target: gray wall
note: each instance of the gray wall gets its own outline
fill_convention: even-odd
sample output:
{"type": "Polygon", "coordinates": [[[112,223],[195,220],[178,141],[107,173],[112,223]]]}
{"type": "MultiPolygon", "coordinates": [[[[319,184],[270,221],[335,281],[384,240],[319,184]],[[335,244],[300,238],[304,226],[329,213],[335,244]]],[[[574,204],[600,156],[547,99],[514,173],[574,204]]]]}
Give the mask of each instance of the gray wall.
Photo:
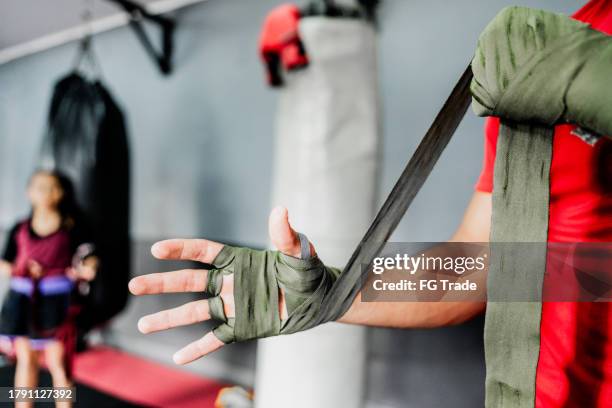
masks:
{"type": "MultiPolygon", "coordinates": [[[[180,11],[177,38],[176,72],[168,79],[160,76],[130,31],[124,27],[95,37],[95,48],[103,67],[104,79],[127,112],[133,152],[133,235],[144,249],[153,239],[181,236],[202,236],[266,246],[266,222],[270,204],[271,157],[275,94],[265,86],[263,72],[256,55],[257,34],[264,14],[278,1],[211,1],[180,11]]],[[[386,0],[381,19],[380,60],[385,136],[381,201],[385,196],[471,56],[479,33],[500,8],[511,3],[503,0],[429,1],[386,0]]],[[[481,406],[483,374],[480,321],[469,326],[433,331],[408,331],[372,330],[370,398],[375,406],[481,406]]],[[[0,66],[0,226],[5,227],[27,211],[22,189],[35,162],[52,83],[69,69],[76,47],[71,44],[0,66]]],[[[444,240],[453,232],[473,190],[482,159],[482,120],[469,113],[395,235],[393,240],[444,240]]],[[[137,316],[162,304],[150,300],[148,305],[134,303],[117,325],[128,332],[137,316]]],[[[532,1],[517,3],[566,12],[579,8],[580,0],[532,1]]],[[[172,348],[182,344],[180,330],[168,343],[172,348]]],[[[145,249],[136,265],[149,265],[145,249]]],[[[247,369],[252,365],[252,357],[245,357],[247,369]]],[[[140,267],[136,273],[149,272],[140,267]]]]}

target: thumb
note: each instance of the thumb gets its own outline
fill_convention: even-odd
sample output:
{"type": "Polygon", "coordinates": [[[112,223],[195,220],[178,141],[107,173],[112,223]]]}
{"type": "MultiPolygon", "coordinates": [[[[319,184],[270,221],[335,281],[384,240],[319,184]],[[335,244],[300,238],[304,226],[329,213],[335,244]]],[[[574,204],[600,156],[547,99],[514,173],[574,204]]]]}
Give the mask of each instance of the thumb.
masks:
{"type": "MultiPolygon", "coordinates": [[[[301,247],[297,232],[292,228],[289,222],[289,218],[287,209],[283,207],[275,207],[272,211],[269,218],[269,233],[273,245],[281,252],[292,257],[301,258],[301,247]]],[[[310,248],[311,256],[314,255],[314,249],[311,243],[310,248]]]]}

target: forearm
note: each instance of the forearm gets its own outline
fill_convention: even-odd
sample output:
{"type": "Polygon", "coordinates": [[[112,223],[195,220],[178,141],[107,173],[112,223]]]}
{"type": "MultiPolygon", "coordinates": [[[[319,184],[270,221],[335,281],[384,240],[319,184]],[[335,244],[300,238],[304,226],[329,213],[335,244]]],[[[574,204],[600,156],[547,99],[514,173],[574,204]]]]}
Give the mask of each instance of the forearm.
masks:
{"type": "MultiPolygon", "coordinates": [[[[474,301],[455,301],[443,300],[435,302],[430,301],[410,302],[385,302],[381,301],[369,302],[362,302],[360,293],[354,301],[350,309],[339,321],[346,323],[374,326],[401,328],[430,328],[463,323],[483,312],[486,306],[486,302],[474,301]]],[[[490,229],[491,207],[491,193],[475,192],[466,210],[461,224],[449,242],[488,242],[490,229]]],[[[480,282],[482,288],[486,290],[486,282],[480,282]]],[[[486,274],[479,274],[481,280],[486,274]]]]}
{"type": "Polygon", "coordinates": [[[381,327],[404,328],[432,328],[458,324],[462,323],[483,312],[486,304],[482,302],[362,302],[358,295],[351,307],[339,321],[345,323],[381,327]]]}
{"type": "MultiPolygon", "coordinates": [[[[482,293],[466,299],[459,297],[453,297],[454,293],[448,293],[443,290],[431,290],[422,295],[416,294],[407,295],[400,301],[391,301],[383,296],[377,300],[369,296],[369,301],[362,301],[362,294],[358,295],[348,311],[340,321],[342,322],[374,326],[401,328],[430,328],[458,324],[470,319],[484,310],[485,303],[479,300],[486,298],[482,293]]],[[[463,275],[445,275],[441,276],[434,270],[419,269],[407,275],[405,271],[395,269],[386,271],[382,275],[378,275],[376,279],[388,282],[400,282],[408,276],[412,282],[435,279],[449,279],[458,283],[464,280],[476,281],[479,288],[486,288],[486,284],[482,281],[482,277],[486,275],[486,265],[485,271],[479,275],[467,273],[463,275]]],[[[475,257],[474,251],[468,251],[461,245],[447,244],[441,244],[423,252],[422,256],[435,258],[444,257],[475,257]]],[[[369,279],[366,285],[373,284],[369,279]]]]}

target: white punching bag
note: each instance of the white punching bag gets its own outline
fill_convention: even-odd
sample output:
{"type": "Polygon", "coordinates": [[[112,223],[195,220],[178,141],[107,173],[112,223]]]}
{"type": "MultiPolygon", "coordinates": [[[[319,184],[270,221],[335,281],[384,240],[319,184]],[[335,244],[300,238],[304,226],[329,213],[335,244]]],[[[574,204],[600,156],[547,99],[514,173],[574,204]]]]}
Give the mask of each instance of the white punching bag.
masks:
{"type": "MultiPolygon", "coordinates": [[[[319,256],[327,265],[343,267],[373,218],[376,204],[379,152],[381,135],[376,58],[376,33],[371,24],[362,20],[321,17],[307,17],[300,21],[299,32],[309,59],[308,68],[286,74],[286,85],[280,89],[276,134],[275,175],[273,190],[273,205],[287,206],[293,227],[307,236],[314,245],[319,256]]],[[[366,328],[330,323],[306,332],[262,340],[258,344],[255,394],[257,408],[351,408],[361,406],[365,390],[366,328]]]]}

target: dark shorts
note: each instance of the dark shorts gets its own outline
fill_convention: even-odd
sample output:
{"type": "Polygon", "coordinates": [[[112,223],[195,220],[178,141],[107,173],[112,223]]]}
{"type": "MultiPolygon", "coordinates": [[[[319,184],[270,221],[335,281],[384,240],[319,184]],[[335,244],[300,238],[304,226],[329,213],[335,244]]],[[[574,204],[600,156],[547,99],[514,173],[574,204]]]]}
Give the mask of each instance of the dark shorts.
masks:
{"type": "Polygon", "coordinates": [[[0,334],[11,336],[26,336],[34,338],[48,337],[52,337],[55,329],[62,325],[65,321],[67,317],[69,304],[69,294],[63,294],[47,295],[43,296],[39,294],[33,297],[20,293],[11,289],[7,294],[0,313],[0,334]]]}

